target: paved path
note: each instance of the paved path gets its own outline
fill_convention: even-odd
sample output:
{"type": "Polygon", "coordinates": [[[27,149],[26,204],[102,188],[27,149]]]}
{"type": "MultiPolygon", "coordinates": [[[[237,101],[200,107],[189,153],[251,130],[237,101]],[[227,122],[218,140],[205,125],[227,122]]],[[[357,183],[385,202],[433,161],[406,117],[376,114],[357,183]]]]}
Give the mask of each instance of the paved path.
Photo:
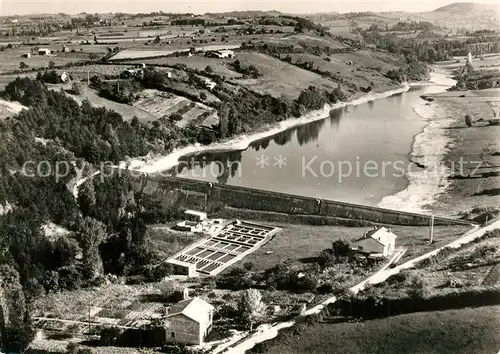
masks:
{"type": "MultiPolygon", "coordinates": [[[[384,267],[376,273],[354,287],[349,289],[356,294],[368,284],[375,284],[383,282],[390,276],[400,272],[401,270],[413,267],[420,261],[434,255],[444,248],[457,248],[464,244],[469,243],[475,239],[481,237],[485,232],[500,228],[500,219],[489,225],[481,228],[476,227],[458,239],[446,245],[439,248],[391,269],[389,265],[402,256],[396,253],[384,267]]],[[[243,354],[257,344],[276,337],[281,329],[292,327],[295,323],[294,319],[293,321],[270,324],[264,324],[258,327],[256,332],[244,339],[239,343],[233,346],[235,342],[233,337],[228,343],[220,344],[213,352],[214,354],[224,352],[230,354],[243,354]]],[[[327,305],[335,302],[338,299],[334,296],[305,312],[302,316],[306,316],[318,313],[327,305]]],[[[239,339],[243,337],[244,333],[238,333],[239,339]]]]}

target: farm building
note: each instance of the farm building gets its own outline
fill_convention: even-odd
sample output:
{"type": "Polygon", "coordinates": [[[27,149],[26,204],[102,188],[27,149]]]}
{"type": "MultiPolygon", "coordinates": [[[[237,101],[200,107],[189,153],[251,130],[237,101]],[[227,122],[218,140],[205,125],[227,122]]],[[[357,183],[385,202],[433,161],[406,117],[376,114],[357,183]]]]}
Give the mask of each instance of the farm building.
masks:
{"type": "Polygon", "coordinates": [[[234,52],[230,50],[216,50],[218,51],[213,51],[206,54],[209,56],[219,58],[234,58],[235,56],[234,52]]]}
{"type": "Polygon", "coordinates": [[[128,78],[137,77],[141,78],[144,76],[144,72],[143,69],[128,69],[121,73],[120,77],[124,78],[128,78]]]}
{"type": "Polygon", "coordinates": [[[166,342],[196,345],[202,345],[205,338],[210,332],[212,328],[213,315],[214,307],[208,303],[197,297],[184,300],[171,307],[164,321],[164,325],[166,338],[166,342]]]}
{"type": "Polygon", "coordinates": [[[397,237],[391,230],[390,228],[382,227],[374,227],[374,229],[364,233],[362,237],[354,241],[351,249],[357,253],[365,256],[378,257],[382,256],[386,257],[390,255],[394,251],[395,245],[395,241],[397,237]]]}
{"type": "Polygon", "coordinates": [[[185,214],[185,220],[177,224],[176,229],[180,231],[198,232],[202,232],[203,228],[203,222],[207,220],[207,213],[191,210],[186,210],[184,214],[185,214]]]}
{"type": "Polygon", "coordinates": [[[51,54],[51,50],[46,48],[40,48],[38,51],[38,55],[49,55],[51,54]]]}
{"type": "Polygon", "coordinates": [[[185,220],[194,222],[199,223],[207,219],[207,213],[193,210],[186,210],[184,214],[185,216],[185,220]]]}
{"type": "Polygon", "coordinates": [[[216,83],[211,80],[207,79],[206,78],[204,84],[207,89],[212,90],[216,87],[216,83]]]}
{"type": "Polygon", "coordinates": [[[23,53],[21,56],[21,57],[26,58],[31,58],[31,53],[23,53]]]}

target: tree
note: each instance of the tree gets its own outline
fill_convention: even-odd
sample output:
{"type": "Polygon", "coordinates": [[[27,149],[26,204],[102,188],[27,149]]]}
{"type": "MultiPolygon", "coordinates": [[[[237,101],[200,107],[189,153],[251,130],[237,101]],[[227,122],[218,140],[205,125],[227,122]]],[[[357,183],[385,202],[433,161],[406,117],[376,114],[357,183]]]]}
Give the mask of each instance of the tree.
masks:
{"type": "Polygon", "coordinates": [[[250,330],[252,330],[254,325],[263,319],[266,313],[266,306],[262,299],[262,295],[258,290],[254,289],[249,289],[242,293],[239,303],[239,310],[241,317],[245,324],[250,327],[250,330]]]}
{"type": "Polygon", "coordinates": [[[20,70],[22,71],[26,70],[29,66],[24,62],[20,62],[19,67],[20,70]]]}
{"type": "Polygon", "coordinates": [[[60,236],[54,243],[54,250],[52,254],[53,264],[57,267],[69,266],[74,262],[75,258],[81,251],[77,241],[72,238],[64,236],[60,236]]]}
{"type": "Polygon", "coordinates": [[[7,352],[19,353],[23,352],[27,347],[33,340],[35,335],[35,331],[30,323],[20,322],[6,326],[5,331],[2,335],[2,339],[3,349],[7,352]]]}
{"type": "Polygon", "coordinates": [[[161,41],[160,37],[158,34],[155,38],[154,42],[152,43],[156,44],[159,44],[161,41]]]}
{"type": "Polygon", "coordinates": [[[82,249],[83,259],[84,276],[87,278],[92,279],[102,273],[103,266],[99,251],[99,246],[103,240],[108,238],[105,227],[102,223],[90,217],[86,217],[78,226],[78,230],[76,233],[76,237],[82,249]]]}
{"type": "Polygon", "coordinates": [[[230,109],[228,105],[223,105],[220,111],[219,127],[218,128],[219,132],[219,137],[224,138],[228,135],[228,121],[229,111],[230,109]]]}
{"type": "Polygon", "coordinates": [[[55,68],[55,63],[53,61],[49,61],[48,66],[49,69],[52,70],[55,68]]]}
{"type": "Polygon", "coordinates": [[[349,243],[343,240],[340,239],[335,241],[332,244],[332,248],[333,254],[337,257],[347,257],[350,251],[350,247],[349,243]]]}
{"type": "Polygon", "coordinates": [[[0,294],[4,301],[6,312],[2,315],[4,316],[3,320],[5,324],[21,322],[24,320],[26,313],[26,307],[24,293],[20,281],[20,276],[17,270],[13,267],[7,264],[0,265],[0,294]]]}
{"type": "Polygon", "coordinates": [[[73,266],[65,266],[58,269],[59,277],[59,285],[61,289],[74,290],[78,289],[82,286],[82,281],[80,272],[73,266]]]}
{"type": "Polygon", "coordinates": [[[204,70],[206,73],[210,73],[210,74],[214,72],[212,68],[208,65],[207,65],[204,70]]]}
{"type": "Polygon", "coordinates": [[[472,115],[466,114],[465,117],[465,123],[467,127],[472,127],[473,125],[473,119],[472,115]]]}
{"type": "Polygon", "coordinates": [[[88,216],[92,215],[92,210],[93,212],[96,202],[96,198],[94,186],[93,182],[91,178],[87,178],[83,184],[78,188],[78,204],[84,216],[88,216]]]}
{"type": "Polygon", "coordinates": [[[81,83],[79,82],[73,82],[71,89],[71,92],[75,95],[81,95],[83,92],[83,87],[81,83]]]}

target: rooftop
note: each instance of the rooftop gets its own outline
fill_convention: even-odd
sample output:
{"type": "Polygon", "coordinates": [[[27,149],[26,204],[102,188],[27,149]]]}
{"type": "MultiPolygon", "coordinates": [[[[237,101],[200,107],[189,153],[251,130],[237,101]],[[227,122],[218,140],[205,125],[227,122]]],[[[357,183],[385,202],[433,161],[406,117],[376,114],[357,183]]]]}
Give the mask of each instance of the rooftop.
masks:
{"type": "Polygon", "coordinates": [[[179,302],[170,308],[167,316],[165,317],[170,317],[175,315],[182,314],[191,319],[195,321],[200,322],[200,316],[203,316],[203,313],[214,309],[214,307],[208,303],[197,297],[192,298],[184,300],[179,302]]]}

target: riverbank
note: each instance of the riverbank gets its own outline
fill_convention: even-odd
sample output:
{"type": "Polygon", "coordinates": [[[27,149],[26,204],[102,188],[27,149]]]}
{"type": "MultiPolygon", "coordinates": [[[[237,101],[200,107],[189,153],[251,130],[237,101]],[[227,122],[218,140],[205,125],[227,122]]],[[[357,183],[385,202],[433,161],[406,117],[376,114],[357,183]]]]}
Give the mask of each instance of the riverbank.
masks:
{"type": "MultiPolygon", "coordinates": [[[[131,159],[128,163],[128,168],[144,173],[153,173],[167,170],[177,165],[181,157],[188,155],[206,152],[229,151],[241,151],[247,149],[251,143],[277,134],[291,128],[327,118],[331,110],[348,106],[354,106],[408,91],[410,88],[410,84],[404,84],[393,89],[378,93],[369,93],[348,102],[342,102],[335,104],[326,104],[323,109],[312,111],[296,119],[292,118],[274,125],[267,125],[262,127],[253,134],[239,136],[229,140],[208,145],[196,144],[177,149],[167,155],[161,156],[150,155],[145,157],[131,159]]],[[[119,167],[126,168],[126,162],[122,162],[119,167]]]]}
{"type": "MultiPolygon", "coordinates": [[[[433,207],[438,197],[444,193],[449,187],[449,183],[447,179],[451,172],[449,167],[445,166],[444,161],[450,140],[446,133],[446,129],[453,124],[453,120],[449,116],[445,108],[436,102],[423,101],[413,108],[418,115],[428,122],[421,133],[415,136],[411,147],[410,158],[411,163],[405,175],[409,182],[405,189],[393,195],[385,197],[379,202],[379,207],[426,214],[437,211],[433,207]]],[[[454,85],[455,81],[450,78],[448,72],[436,67],[428,83],[437,85],[434,93],[440,93],[454,85]]],[[[434,92],[428,92],[431,96],[434,92]]]]}

